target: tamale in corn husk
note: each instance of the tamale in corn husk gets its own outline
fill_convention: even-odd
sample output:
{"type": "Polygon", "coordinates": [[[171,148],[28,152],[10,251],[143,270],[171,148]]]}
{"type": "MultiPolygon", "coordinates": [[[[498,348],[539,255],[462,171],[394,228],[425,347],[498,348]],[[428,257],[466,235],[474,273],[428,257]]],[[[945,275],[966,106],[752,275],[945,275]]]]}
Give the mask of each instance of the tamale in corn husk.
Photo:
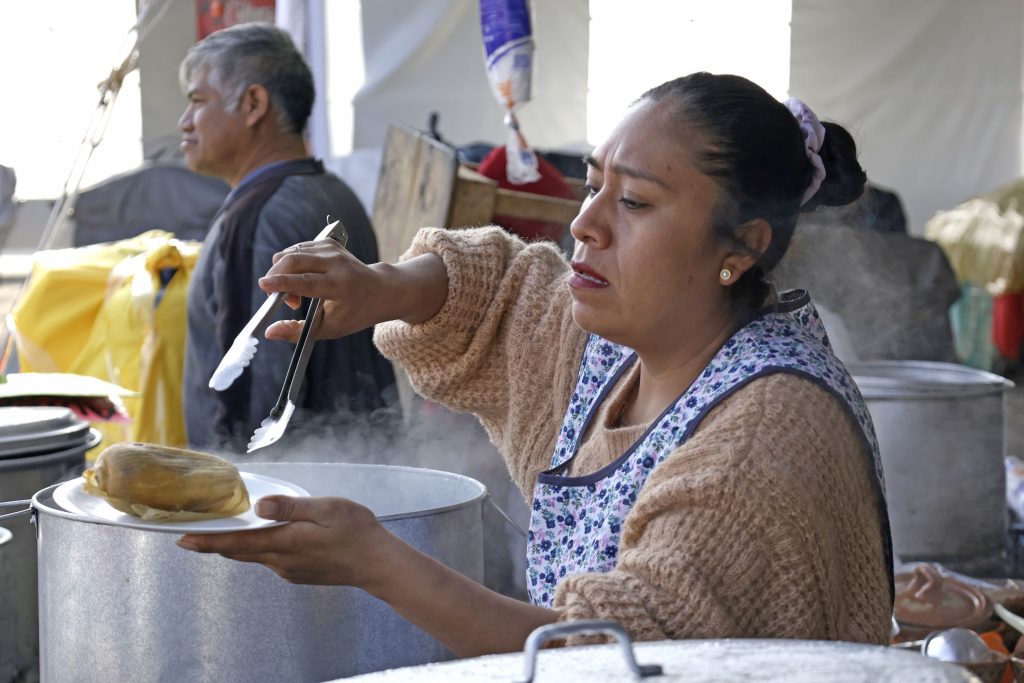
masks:
{"type": "Polygon", "coordinates": [[[84,489],[87,493],[101,497],[118,510],[151,521],[188,521],[236,516],[250,509],[248,492],[236,467],[226,460],[207,453],[143,443],[118,443],[110,446],[101,453],[92,467],[84,473],[84,489]]]}

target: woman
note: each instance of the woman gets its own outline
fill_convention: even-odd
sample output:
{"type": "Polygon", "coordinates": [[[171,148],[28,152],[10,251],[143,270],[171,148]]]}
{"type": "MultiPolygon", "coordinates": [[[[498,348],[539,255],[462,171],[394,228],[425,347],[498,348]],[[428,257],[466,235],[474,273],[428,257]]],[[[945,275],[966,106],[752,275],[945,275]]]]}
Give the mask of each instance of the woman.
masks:
{"type": "MultiPolygon", "coordinates": [[[[533,509],[528,545],[530,605],[497,595],[425,557],[386,532],[366,509],[342,499],[262,499],[257,514],[294,523],[267,530],[222,536],[185,536],[184,547],[266,564],[290,582],[359,585],[463,656],[520,649],[532,628],[558,620],[605,618],[620,621],[636,638],[781,637],[887,642],[891,613],[891,555],[877,450],[866,410],[849,376],[829,350],[805,294],[773,300],[763,275],[783,256],[800,210],[854,200],[866,182],[849,135],[792,100],[788,108],[744,78],[697,73],[654,88],[638,100],[606,141],[588,159],[588,197],[570,229],[577,242],[571,266],[549,245],[523,243],[494,228],[459,231],[423,229],[400,264],[365,266],[334,245],[304,243],[279,254],[261,288],[329,299],[320,337],[336,337],[379,323],[374,339],[384,354],[405,367],[418,391],[429,398],[478,415],[533,509]]],[[[295,340],[301,323],[277,323],[266,336],[295,340]]]]}

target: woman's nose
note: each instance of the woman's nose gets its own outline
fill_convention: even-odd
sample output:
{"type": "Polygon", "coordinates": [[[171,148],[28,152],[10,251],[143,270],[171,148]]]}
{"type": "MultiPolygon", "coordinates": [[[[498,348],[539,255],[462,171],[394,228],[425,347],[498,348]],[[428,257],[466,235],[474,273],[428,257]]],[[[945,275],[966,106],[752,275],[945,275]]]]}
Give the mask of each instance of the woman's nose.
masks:
{"type": "Polygon", "coordinates": [[[600,192],[589,197],[584,201],[578,214],[570,225],[570,232],[576,241],[583,242],[596,247],[605,247],[610,241],[611,233],[600,192]]]}

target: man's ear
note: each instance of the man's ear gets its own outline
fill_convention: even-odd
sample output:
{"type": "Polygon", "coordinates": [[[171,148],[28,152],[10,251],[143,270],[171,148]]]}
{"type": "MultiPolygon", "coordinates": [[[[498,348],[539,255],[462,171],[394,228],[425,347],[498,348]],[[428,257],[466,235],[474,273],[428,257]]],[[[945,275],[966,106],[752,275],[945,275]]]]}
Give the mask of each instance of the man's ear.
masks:
{"type": "Polygon", "coordinates": [[[726,256],[722,265],[722,269],[728,269],[731,273],[730,281],[735,282],[756,263],[758,259],[768,248],[772,239],[772,227],[764,218],[758,218],[747,222],[736,230],[736,237],[744,248],[735,247],[726,256]]]}
{"type": "Polygon", "coordinates": [[[242,96],[240,106],[240,110],[244,117],[246,125],[250,127],[255,127],[262,119],[268,115],[270,107],[270,97],[268,91],[264,86],[257,84],[252,84],[245,91],[242,96]]]}

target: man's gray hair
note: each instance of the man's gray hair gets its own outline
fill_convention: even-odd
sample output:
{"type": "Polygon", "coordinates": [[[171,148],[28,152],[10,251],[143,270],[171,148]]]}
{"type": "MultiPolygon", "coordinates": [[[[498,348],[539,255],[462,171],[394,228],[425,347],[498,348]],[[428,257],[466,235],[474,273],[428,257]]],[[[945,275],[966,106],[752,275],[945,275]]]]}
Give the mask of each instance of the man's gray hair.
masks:
{"type": "Polygon", "coordinates": [[[195,73],[202,68],[208,68],[208,78],[210,85],[218,90],[224,98],[228,112],[237,111],[244,93],[249,86],[257,84],[266,88],[282,131],[301,134],[304,130],[312,109],[315,94],[311,71],[287,32],[268,23],[243,23],[215,32],[194,45],[187,51],[179,69],[179,81],[183,92],[187,92],[188,85],[195,73]]]}

